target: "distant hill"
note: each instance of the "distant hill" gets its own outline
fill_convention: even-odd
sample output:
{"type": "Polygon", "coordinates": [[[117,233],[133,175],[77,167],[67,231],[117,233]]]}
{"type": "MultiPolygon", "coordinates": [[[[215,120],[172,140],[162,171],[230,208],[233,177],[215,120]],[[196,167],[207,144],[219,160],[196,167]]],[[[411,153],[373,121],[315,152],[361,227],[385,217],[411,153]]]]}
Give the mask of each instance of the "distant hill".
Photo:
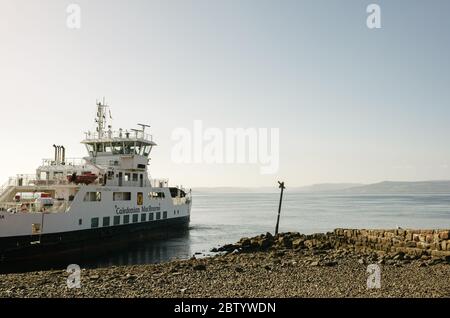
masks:
{"type": "Polygon", "coordinates": [[[359,187],[364,186],[363,184],[355,183],[325,183],[323,184],[316,184],[308,186],[289,188],[288,186],[287,191],[293,192],[310,193],[329,192],[333,192],[345,190],[350,189],[355,187],[359,187]]]}
{"type": "MultiPolygon", "coordinates": [[[[450,194],[450,180],[443,180],[439,181],[422,181],[412,182],[390,181],[385,181],[373,184],[366,185],[357,183],[328,183],[299,187],[290,187],[287,184],[286,192],[299,193],[350,194],[436,194],[450,194]]],[[[204,187],[194,188],[193,191],[197,193],[279,193],[279,188],[275,187],[204,187]]]]}
{"type": "Polygon", "coordinates": [[[359,186],[341,190],[339,191],[340,193],[357,194],[450,194],[450,180],[443,180],[441,181],[424,181],[410,182],[388,181],[367,185],[359,186]]]}

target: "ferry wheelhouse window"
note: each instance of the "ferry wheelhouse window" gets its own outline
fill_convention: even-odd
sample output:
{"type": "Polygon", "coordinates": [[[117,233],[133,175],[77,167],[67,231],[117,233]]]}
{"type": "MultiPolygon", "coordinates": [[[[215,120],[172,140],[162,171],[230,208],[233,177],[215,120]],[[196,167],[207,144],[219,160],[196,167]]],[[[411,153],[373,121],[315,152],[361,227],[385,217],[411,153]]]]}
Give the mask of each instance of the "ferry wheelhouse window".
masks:
{"type": "Polygon", "coordinates": [[[99,219],[98,217],[96,218],[92,218],[91,221],[91,228],[98,228],[99,224],[99,219]]]}
{"type": "Polygon", "coordinates": [[[130,201],[131,199],[131,192],[114,192],[113,195],[113,201],[130,201]]]}
{"type": "Polygon", "coordinates": [[[151,147],[152,146],[149,145],[145,146],[143,155],[147,157],[148,157],[151,151],[151,147]]]}
{"type": "Polygon", "coordinates": [[[124,154],[123,144],[119,142],[115,142],[113,143],[112,144],[112,150],[113,154],[124,154]]]}
{"type": "Polygon", "coordinates": [[[137,173],[133,173],[132,177],[132,181],[137,182],[138,180],[138,174],[137,173]]]}
{"type": "Polygon", "coordinates": [[[94,145],[92,144],[86,144],[86,146],[87,150],[91,157],[92,156],[94,155],[94,145]]]}
{"type": "Polygon", "coordinates": [[[139,219],[139,214],[134,214],[132,219],[133,223],[137,223],[139,219]]]}
{"type": "Polygon", "coordinates": [[[161,218],[161,212],[157,212],[156,215],[156,220],[160,220],[161,218]]]}
{"type": "Polygon", "coordinates": [[[130,216],[128,215],[124,215],[123,222],[125,224],[129,224],[130,218],[130,216]]]}
{"type": "Polygon", "coordinates": [[[142,215],[141,213],[141,222],[146,222],[146,220],[147,214],[143,213],[142,215]]]}
{"type": "Polygon", "coordinates": [[[164,211],[163,214],[163,219],[167,219],[167,211],[164,211]]]}
{"type": "Polygon", "coordinates": [[[87,202],[100,202],[101,200],[101,192],[86,192],[85,196],[84,197],[84,201],[87,202]]]}
{"type": "Polygon", "coordinates": [[[120,215],[116,216],[114,216],[113,223],[115,225],[120,225],[120,215]]]}
{"type": "Polygon", "coordinates": [[[110,226],[110,217],[103,217],[103,224],[104,228],[106,226],[110,226]]]}

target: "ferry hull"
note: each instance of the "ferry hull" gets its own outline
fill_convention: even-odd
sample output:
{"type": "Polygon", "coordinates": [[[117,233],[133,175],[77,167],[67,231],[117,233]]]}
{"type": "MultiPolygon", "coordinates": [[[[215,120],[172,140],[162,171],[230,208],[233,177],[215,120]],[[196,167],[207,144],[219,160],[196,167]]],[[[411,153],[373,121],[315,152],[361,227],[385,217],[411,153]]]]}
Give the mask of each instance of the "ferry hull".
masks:
{"type": "Polygon", "coordinates": [[[116,226],[102,227],[94,229],[48,234],[0,238],[0,264],[9,264],[21,261],[39,260],[48,259],[55,259],[72,255],[80,255],[80,253],[92,254],[98,251],[106,251],[110,248],[113,250],[121,246],[126,246],[133,242],[145,241],[151,239],[159,239],[176,236],[187,231],[189,226],[190,216],[184,216],[175,218],[116,226]]]}

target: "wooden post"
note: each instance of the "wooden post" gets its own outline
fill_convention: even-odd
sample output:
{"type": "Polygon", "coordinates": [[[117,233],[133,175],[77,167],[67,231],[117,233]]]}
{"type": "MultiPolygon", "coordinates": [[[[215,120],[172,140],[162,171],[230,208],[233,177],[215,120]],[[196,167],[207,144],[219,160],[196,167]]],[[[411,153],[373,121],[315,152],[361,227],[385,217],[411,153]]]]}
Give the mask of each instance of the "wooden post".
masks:
{"type": "Polygon", "coordinates": [[[278,215],[277,220],[275,232],[275,236],[276,235],[278,234],[279,226],[280,217],[282,202],[283,194],[285,187],[284,182],[282,182],[278,181],[279,185],[279,187],[281,190],[279,205],[278,215]]]}

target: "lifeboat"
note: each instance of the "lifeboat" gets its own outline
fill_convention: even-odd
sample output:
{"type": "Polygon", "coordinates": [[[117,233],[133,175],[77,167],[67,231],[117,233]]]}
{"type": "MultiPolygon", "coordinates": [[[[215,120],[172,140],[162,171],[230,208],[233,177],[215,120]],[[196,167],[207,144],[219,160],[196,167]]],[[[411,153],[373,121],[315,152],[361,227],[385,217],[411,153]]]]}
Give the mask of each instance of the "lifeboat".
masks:
{"type": "Polygon", "coordinates": [[[88,185],[93,183],[98,177],[96,174],[89,172],[83,172],[83,174],[82,175],[78,175],[75,173],[71,175],[67,176],[68,181],[71,183],[79,184],[83,184],[88,185]]]}

